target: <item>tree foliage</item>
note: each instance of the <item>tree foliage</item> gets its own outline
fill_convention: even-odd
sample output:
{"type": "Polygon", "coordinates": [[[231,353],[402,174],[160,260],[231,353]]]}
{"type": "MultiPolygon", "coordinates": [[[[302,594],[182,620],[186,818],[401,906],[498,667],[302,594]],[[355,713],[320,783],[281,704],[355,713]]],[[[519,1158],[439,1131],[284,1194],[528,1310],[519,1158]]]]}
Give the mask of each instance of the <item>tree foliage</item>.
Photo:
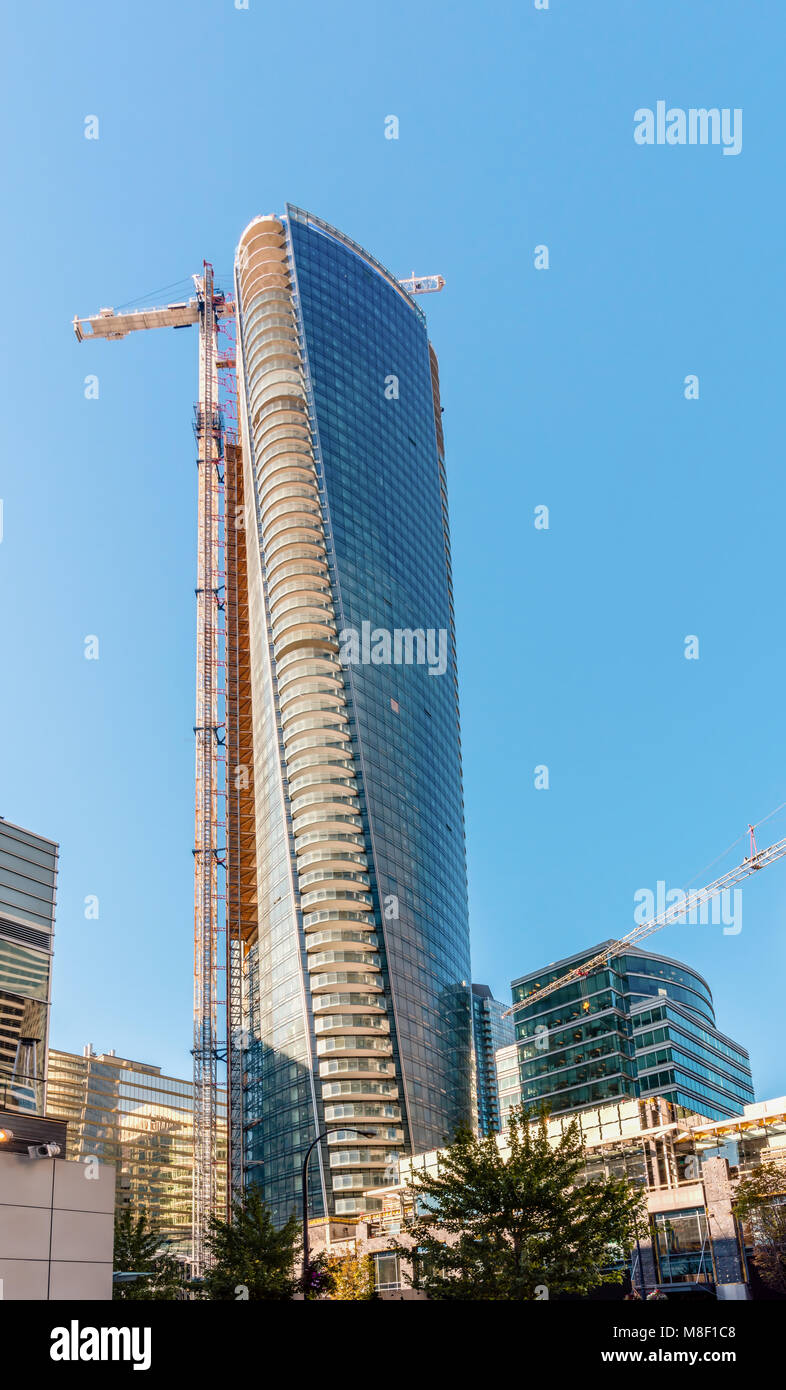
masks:
{"type": "Polygon", "coordinates": [[[609,1269],[628,1255],[643,1224],[643,1190],[624,1178],[584,1182],[584,1146],[578,1121],[570,1121],[557,1143],[549,1143],[546,1114],[531,1122],[523,1109],[511,1113],[507,1153],[501,1152],[495,1136],[478,1137],[468,1130],[459,1132],[453,1144],[440,1154],[438,1172],[415,1174],[410,1194],[416,1212],[405,1239],[394,1242],[392,1247],[413,1263],[412,1285],[438,1300],[537,1300],[570,1293],[583,1294],[605,1281],[622,1281],[622,1271],[609,1269]]]}
{"type": "Polygon", "coordinates": [[[331,1255],[327,1262],[329,1299],[337,1301],[352,1301],[371,1300],[376,1297],[375,1288],[374,1263],[371,1256],[357,1252],[349,1255],[331,1255]]]}
{"type": "Polygon", "coordinates": [[[114,1272],[140,1272],[140,1277],[133,1281],[113,1284],[113,1300],[147,1301],[152,1300],[173,1300],[187,1287],[184,1266],[176,1259],[161,1249],[162,1241],[160,1234],[150,1221],[145,1210],[136,1215],[131,1208],[124,1208],[115,1218],[113,1265],[114,1272]]]}
{"type": "Polygon", "coordinates": [[[203,1286],[205,1296],[211,1300],[244,1300],[259,1301],[292,1299],[298,1284],[294,1272],[296,1256],[300,1243],[300,1228],[296,1215],[292,1214],[284,1226],[277,1229],[258,1189],[253,1187],[247,1193],[244,1203],[234,1202],[229,1222],[214,1216],[210,1218],[206,1244],[213,1261],[205,1275],[203,1286]]]}
{"type": "Polygon", "coordinates": [[[738,1184],[735,1195],[735,1209],[740,1220],[749,1223],[753,1244],[753,1261],[764,1283],[776,1292],[786,1297],[786,1172],[777,1164],[769,1162],[763,1164],[738,1184]]]}

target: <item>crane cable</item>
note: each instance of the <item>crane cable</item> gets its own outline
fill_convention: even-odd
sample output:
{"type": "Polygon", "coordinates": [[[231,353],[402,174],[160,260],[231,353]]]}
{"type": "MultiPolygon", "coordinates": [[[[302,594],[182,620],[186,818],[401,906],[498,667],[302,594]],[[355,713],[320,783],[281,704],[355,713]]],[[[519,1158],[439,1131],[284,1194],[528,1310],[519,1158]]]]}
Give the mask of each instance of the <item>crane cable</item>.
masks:
{"type": "MultiPolygon", "coordinates": [[[[746,832],[742,832],[725,850],[702,869],[697,872],[683,887],[683,892],[687,890],[696,880],[705,876],[707,872],[723,859],[740,843],[745,839],[746,832]]],[[[764,824],[786,807],[786,800],[766,816],[749,827],[752,831],[764,824]]]]}
{"type": "MultiPolygon", "coordinates": [[[[533,991],[508,1009],[502,1017],[507,1017],[522,1008],[528,1007],[533,1001],[531,994],[537,998],[542,996],[544,990],[549,994],[559,985],[560,981],[552,981],[549,985],[533,991]]],[[[686,888],[722,859],[745,837],[744,832],[714,860],[690,880],[686,888]]],[[[597,956],[590,958],[594,961],[604,956],[610,961],[612,954],[618,954],[614,951],[614,947],[620,947],[629,940],[631,933],[627,933],[622,938],[616,938],[611,942],[608,952],[599,952],[597,956]]],[[[754,830],[771,819],[786,807],[786,800],[764,817],[754,824],[750,824],[748,828],[751,835],[754,830]]],[[[580,980],[584,985],[584,974],[577,966],[574,971],[568,971],[561,979],[563,983],[571,976],[580,980]]],[[[751,858],[754,857],[754,843],[752,838],[751,849],[751,858]]],[[[682,893],[687,893],[684,888],[682,893]]],[[[662,927],[667,923],[661,923],[662,927]]],[[[728,872],[733,873],[734,869],[728,872]]]]}

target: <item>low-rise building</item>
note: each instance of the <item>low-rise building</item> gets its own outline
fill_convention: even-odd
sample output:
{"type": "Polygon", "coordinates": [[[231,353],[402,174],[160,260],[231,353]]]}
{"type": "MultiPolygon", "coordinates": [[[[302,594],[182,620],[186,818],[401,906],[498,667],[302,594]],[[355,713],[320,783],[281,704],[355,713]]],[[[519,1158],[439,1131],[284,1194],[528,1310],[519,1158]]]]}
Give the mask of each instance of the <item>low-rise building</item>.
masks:
{"type": "MultiPolygon", "coordinates": [[[[548,1119],[549,1132],[554,1141],[574,1119],[580,1124],[586,1151],[584,1178],[627,1177],[645,1190],[650,1233],[633,1251],[628,1274],[634,1286],[646,1295],[658,1287],[667,1291],[689,1284],[702,1284],[725,1300],[749,1298],[752,1281],[750,1232],[741,1226],[734,1212],[734,1191],[739,1180],[765,1161],[783,1165],[786,1190],[786,1097],[747,1105],[737,1115],[715,1122],[656,1096],[642,1100],[626,1100],[548,1119]]],[[[378,1292],[382,1298],[424,1297],[410,1288],[399,1257],[390,1250],[390,1240],[404,1229],[413,1212],[409,1190],[412,1173],[439,1165],[439,1150],[401,1161],[398,1183],[380,1190],[381,1210],[374,1220],[356,1224],[316,1222],[312,1230],[312,1248],[329,1247],[335,1253],[368,1253],[374,1260],[378,1292]]],[[[507,1146],[504,1131],[497,1139],[503,1154],[507,1146]]]]}

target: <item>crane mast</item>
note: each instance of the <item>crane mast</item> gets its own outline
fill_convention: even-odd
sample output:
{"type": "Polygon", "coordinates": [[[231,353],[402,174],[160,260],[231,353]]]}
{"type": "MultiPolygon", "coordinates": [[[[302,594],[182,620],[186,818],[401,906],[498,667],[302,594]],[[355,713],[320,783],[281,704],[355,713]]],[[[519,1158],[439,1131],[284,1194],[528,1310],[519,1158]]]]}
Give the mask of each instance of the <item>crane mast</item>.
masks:
{"type": "MultiPolygon", "coordinates": [[[[239,1195],[242,1185],[241,1109],[237,1090],[242,1080],[239,1064],[240,976],[240,944],[227,912],[227,882],[233,848],[227,834],[227,731],[231,716],[227,694],[227,615],[225,477],[225,421],[219,389],[219,369],[231,367],[223,376],[224,398],[236,393],[234,359],[219,359],[218,334],[234,322],[234,304],[215,289],[212,265],[204,261],[202,276],[195,276],[196,295],[185,302],[120,314],[106,308],[90,319],[73,319],[78,342],[98,338],[116,340],[143,329],[199,325],[198,401],[194,410],[198,476],[198,525],[196,611],[194,902],[193,1149],[193,1273],[202,1274],[208,1259],[205,1243],[209,1215],[225,1209],[230,1198],[239,1195]],[[218,1063],[227,1062],[228,1098],[228,1193],[218,1192],[218,1063]],[[225,1012],[221,1009],[220,976],[225,973],[225,1012]]],[[[235,480],[240,468],[240,450],[235,432],[232,443],[232,475],[235,480]]]]}
{"type": "Polygon", "coordinates": [[[197,283],[200,317],[199,346],[199,400],[194,414],[198,451],[197,647],[195,749],[195,823],[194,868],[195,872],[193,1077],[194,1083],[193,1260],[195,1273],[201,1274],[205,1261],[204,1240],[209,1216],[216,1211],[217,1105],[219,1040],[217,987],[219,962],[219,937],[224,933],[220,891],[225,882],[226,845],[219,845],[219,802],[226,799],[226,712],[220,672],[225,666],[225,598],[221,526],[223,440],[218,398],[216,323],[212,267],[205,263],[203,277],[197,283]]]}

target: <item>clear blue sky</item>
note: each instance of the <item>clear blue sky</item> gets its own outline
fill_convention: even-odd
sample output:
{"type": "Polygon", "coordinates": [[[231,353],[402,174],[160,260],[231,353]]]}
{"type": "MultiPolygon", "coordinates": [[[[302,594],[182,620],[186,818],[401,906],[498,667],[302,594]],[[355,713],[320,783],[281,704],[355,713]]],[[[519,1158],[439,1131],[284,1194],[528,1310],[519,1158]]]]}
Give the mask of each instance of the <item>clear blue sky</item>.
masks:
{"type": "MultiPolygon", "coordinates": [[[[782,353],[784,139],[782,65],[786,12],[780,0],[552,0],[546,12],[529,3],[301,4],[87,0],[75,7],[49,1],[9,12],[2,89],[6,165],[3,501],[0,813],[62,843],[52,1041],[77,1050],[86,1041],[187,1074],[191,1031],[195,466],[191,423],[197,339],[187,331],[77,347],[71,318],[142,299],[198,270],[206,256],[225,277],[246,221],[292,201],[337,224],[399,274],[442,272],[448,288],[425,303],[441,365],[452,516],[475,977],[505,997],[510,978],[631,927],[635,890],[691,880],[746,827],[786,799],[784,744],[782,353]],[[743,153],[725,158],[718,147],[638,147],[632,113],[661,99],[674,106],[743,107],[743,153]],[[533,247],[550,246],[549,272],[533,269],[533,247]],[[550,506],[550,531],[533,529],[535,505],[550,506]],[[99,374],[100,400],[83,399],[86,374],[99,374]],[[700,400],[682,398],[687,374],[700,376],[700,400]],[[552,786],[536,792],[532,769],[546,763],[552,786]],[[99,921],[84,919],[85,895],[99,895],[99,921]],[[684,660],[687,634],[700,637],[700,660],[684,660]],[[384,139],[386,115],[400,117],[400,140],[384,139]],[[100,637],[100,660],[83,659],[88,634],[100,637]],[[83,138],[85,116],[99,116],[100,139],[83,138]]],[[[757,876],[744,890],[742,932],[675,925],[652,944],[699,967],[712,983],[720,1026],[750,1047],[758,1096],[786,1092],[782,1045],[786,863],[757,876]]],[[[786,812],[761,834],[786,835],[786,812]]]]}

